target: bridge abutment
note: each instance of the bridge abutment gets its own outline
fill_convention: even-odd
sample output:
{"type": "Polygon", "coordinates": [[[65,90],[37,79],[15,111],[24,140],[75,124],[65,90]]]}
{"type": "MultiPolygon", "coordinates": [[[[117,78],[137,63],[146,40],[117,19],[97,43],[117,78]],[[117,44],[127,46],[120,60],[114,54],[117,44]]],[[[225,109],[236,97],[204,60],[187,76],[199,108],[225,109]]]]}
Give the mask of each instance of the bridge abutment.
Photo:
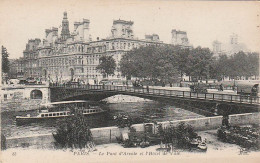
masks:
{"type": "Polygon", "coordinates": [[[47,103],[51,102],[50,97],[50,87],[46,85],[27,85],[29,86],[25,86],[24,91],[24,98],[29,99],[42,99],[42,103],[47,103]],[[37,93],[40,95],[36,96],[35,97],[35,93],[36,95],[37,93]],[[40,93],[38,93],[39,91],[40,93]]]}

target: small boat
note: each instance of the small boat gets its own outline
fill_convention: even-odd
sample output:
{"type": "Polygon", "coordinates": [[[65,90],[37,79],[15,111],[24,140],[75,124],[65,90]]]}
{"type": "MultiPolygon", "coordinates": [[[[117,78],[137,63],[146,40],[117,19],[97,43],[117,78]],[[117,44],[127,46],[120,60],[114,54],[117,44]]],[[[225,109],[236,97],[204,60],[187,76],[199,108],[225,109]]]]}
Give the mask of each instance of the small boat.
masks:
{"type": "Polygon", "coordinates": [[[192,139],[190,142],[190,146],[193,147],[198,147],[200,141],[197,139],[192,139]]]}
{"type": "Polygon", "coordinates": [[[198,149],[199,149],[203,151],[206,151],[207,150],[207,146],[205,142],[200,142],[202,143],[199,143],[198,147],[197,145],[198,149]]]}
{"type": "Polygon", "coordinates": [[[37,122],[50,119],[56,119],[68,117],[74,115],[75,112],[80,113],[84,115],[85,116],[87,116],[99,114],[105,112],[104,110],[97,106],[87,106],[89,107],[84,106],[86,102],[81,100],[79,101],[68,101],[56,102],[52,103],[44,104],[45,108],[43,109],[39,109],[38,113],[35,115],[28,114],[25,116],[16,116],[16,124],[18,125],[30,123],[37,122]],[[59,110],[55,110],[55,106],[56,106],[60,109],[59,110]],[[53,107],[55,111],[51,111],[49,110],[53,110],[53,107]],[[71,110],[74,110],[74,112],[71,112],[71,110]],[[69,107],[64,105],[69,105],[69,107]],[[62,105],[64,106],[66,107],[62,107],[62,105]]]}

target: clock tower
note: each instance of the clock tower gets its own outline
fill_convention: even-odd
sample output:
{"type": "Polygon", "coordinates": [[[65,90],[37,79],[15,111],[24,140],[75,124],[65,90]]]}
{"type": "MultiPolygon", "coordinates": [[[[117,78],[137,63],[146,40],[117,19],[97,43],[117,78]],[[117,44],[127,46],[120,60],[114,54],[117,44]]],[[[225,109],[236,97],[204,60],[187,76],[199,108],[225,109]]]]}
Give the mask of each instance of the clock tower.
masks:
{"type": "Polygon", "coordinates": [[[62,22],[61,38],[62,41],[66,41],[69,36],[70,38],[69,23],[69,22],[67,18],[67,12],[64,12],[64,14],[62,22]]]}

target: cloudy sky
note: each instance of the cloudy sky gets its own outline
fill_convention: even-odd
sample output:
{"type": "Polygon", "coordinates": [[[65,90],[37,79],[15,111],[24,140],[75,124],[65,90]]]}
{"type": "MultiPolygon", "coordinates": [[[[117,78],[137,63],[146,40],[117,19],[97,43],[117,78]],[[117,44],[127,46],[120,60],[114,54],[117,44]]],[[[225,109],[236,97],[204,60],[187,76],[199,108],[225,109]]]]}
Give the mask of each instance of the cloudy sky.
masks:
{"type": "Polygon", "coordinates": [[[31,0],[0,0],[0,45],[4,45],[8,50],[10,54],[10,58],[16,58],[21,57],[28,39],[38,38],[43,39],[45,36],[45,30],[51,27],[60,27],[64,10],[68,12],[68,17],[70,24],[70,31],[73,31],[73,25],[74,21],[81,21],[85,18],[90,20],[90,30],[93,40],[97,37],[106,38],[110,33],[113,20],[117,19],[121,19],[134,21],[134,33],[138,38],[143,39],[145,34],[150,34],[155,33],[159,35],[161,40],[166,43],[170,43],[171,37],[171,30],[175,29],[187,31],[190,42],[193,46],[212,47],[212,42],[217,39],[222,42],[228,42],[229,38],[232,33],[236,33],[239,37],[239,41],[245,43],[250,50],[260,52],[260,17],[259,2],[234,2],[176,1],[169,1],[141,0],[137,1],[133,0],[116,0],[112,1],[106,0],[98,0],[94,1],[82,0],[54,0],[46,0],[39,2],[31,0]]]}

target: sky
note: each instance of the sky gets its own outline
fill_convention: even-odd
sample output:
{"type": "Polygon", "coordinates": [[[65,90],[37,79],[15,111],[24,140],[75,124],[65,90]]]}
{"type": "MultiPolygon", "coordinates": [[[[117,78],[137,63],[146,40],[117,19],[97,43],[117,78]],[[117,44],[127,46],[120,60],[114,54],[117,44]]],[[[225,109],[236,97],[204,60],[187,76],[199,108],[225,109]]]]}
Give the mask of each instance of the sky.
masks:
{"type": "MultiPolygon", "coordinates": [[[[171,30],[174,29],[186,31],[190,42],[194,47],[199,46],[212,48],[212,42],[216,40],[227,43],[231,34],[234,33],[239,36],[239,42],[245,43],[250,50],[260,52],[260,3],[255,1],[247,2],[243,2],[239,1],[235,2],[209,1],[178,1],[132,0],[97,0],[95,1],[85,0],[50,0],[38,1],[28,0],[0,0],[0,45],[5,46],[10,54],[10,58],[18,58],[23,56],[23,51],[29,39],[39,38],[44,40],[45,36],[45,30],[54,27],[60,27],[62,20],[64,11],[67,11],[70,25],[70,31],[73,32],[73,25],[74,21],[82,21],[83,18],[90,20],[90,33],[95,41],[97,37],[102,38],[108,37],[111,31],[113,20],[119,19],[135,21],[133,27],[135,36],[140,39],[144,39],[144,35],[156,33],[160,36],[160,40],[166,43],[170,43],[171,39],[171,30]]],[[[60,34],[61,28],[58,29],[60,34]]]]}

